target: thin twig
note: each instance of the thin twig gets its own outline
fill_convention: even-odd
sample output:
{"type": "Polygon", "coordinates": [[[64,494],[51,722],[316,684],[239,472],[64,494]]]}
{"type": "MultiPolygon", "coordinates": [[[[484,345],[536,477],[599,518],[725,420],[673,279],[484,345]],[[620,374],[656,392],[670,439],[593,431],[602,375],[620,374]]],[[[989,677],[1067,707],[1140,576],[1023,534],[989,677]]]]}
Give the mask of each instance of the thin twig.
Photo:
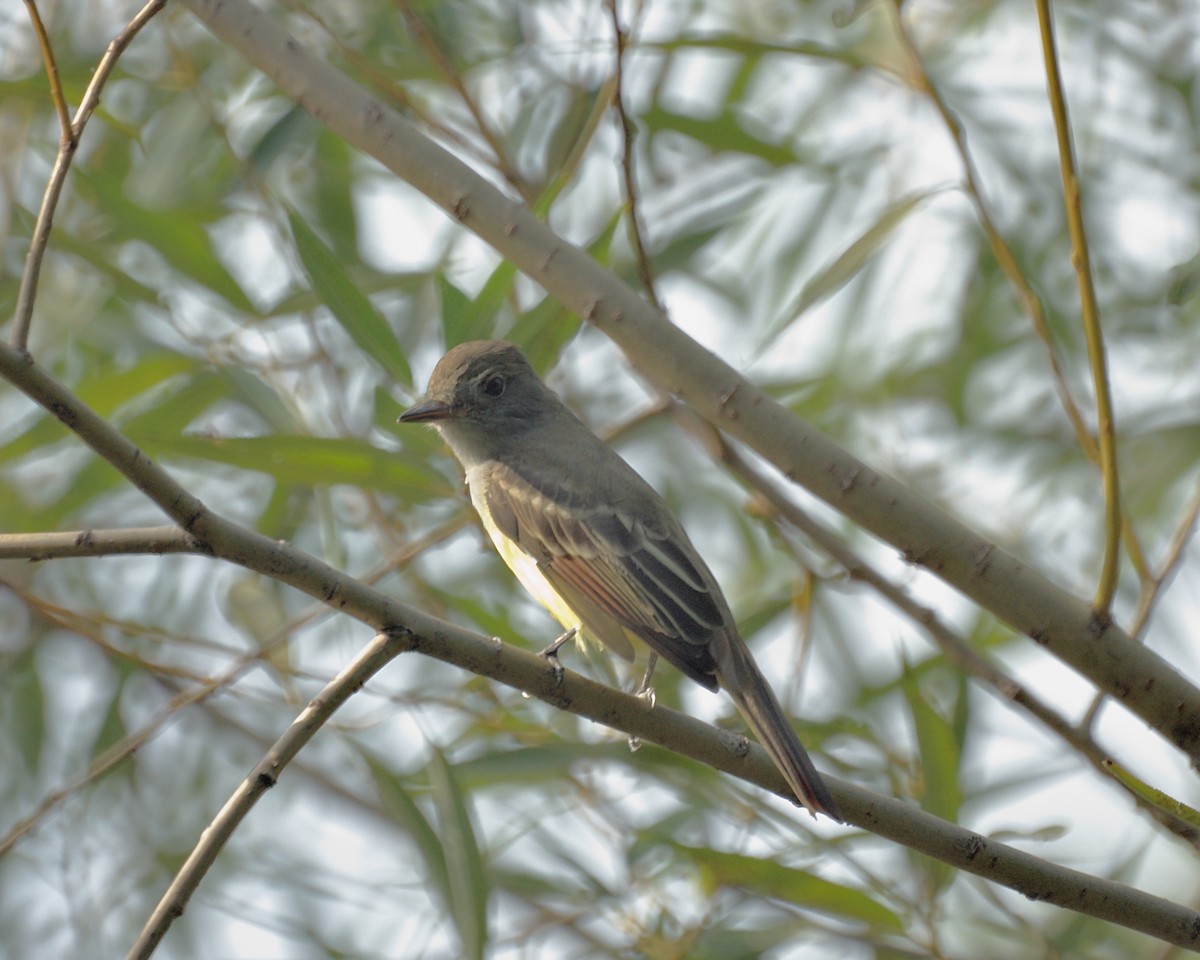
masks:
{"type": "MultiPolygon", "coordinates": [[[[196,680],[196,686],[177,692],[161,710],[141,727],[114,743],[69,782],[45,795],[34,809],[15,823],[0,838],[0,857],[38,826],[42,819],[62,802],[104,776],[152,739],[184,708],[201,703],[237,682],[246,671],[270,658],[271,653],[305,625],[328,612],[328,605],[320,604],[293,617],[283,624],[253,652],[241,653],[218,675],[196,680]]],[[[40,539],[45,542],[32,544],[30,552],[9,555],[30,559],[49,559],[62,557],[193,552],[208,556],[212,551],[195,544],[195,539],[177,528],[146,528],[142,530],[86,531],[38,535],[14,535],[0,540],[40,539]],[[60,541],[83,542],[83,546],[72,552],[59,552],[60,541]],[[190,544],[186,549],[172,549],[176,545],[190,544]],[[93,543],[100,548],[87,553],[93,543]],[[133,548],[140,543],[145,549],[133,548]]],[[[427,549],[451,536],[466,524],[467,510],[462,510],[454,517],[394,552],[385,563],[359,577],[360,582],[371,584],[427,549]]]]}
{"type": "Polygon", "coordinates": [[[416,42],[423,49],[443,78],[457,94],[470,114],[479,133],[492,152],[494,164],[504,177],[520,194],[528,204],[532,204],[535,198],[511,161],[504,144],[492,129],[486,117],[468,88],[461,73],[436,38],[422,13],[411,0],[397,0],[405,23],[416,42]]]}
{"type": "Polygon", "coordinates": [[[208,554],[202,544],[176,526],[159,526],[155,527],[14,534],[0,534],[0,559],[25,559],[31,561],[42,561],[61,558],[130,555],[191,553],[208,554]]]}
{"type": "Polygon", "coordinates": [[[1169,543],[1157,574],[1150,578],[1146,589],[1142,591],[1137,610],[1129,631],[1132,638],[1139,641],[1143,638],[1153,612],[1161,598],[1165,588],[1181,565],[1186,547],[1195,531],[1200,513],[1200,483],[1198,483],[1189,506],[1185,511],[1169,543]]]}
{"type": "Polygon", "coordinates": [[[639,276],[644,290],[651,304],[657,309],[662,310],[661,302],[657,294],[654,276],[644,240],[644,233],[640,220],[640,209],[634,167],[634,144],[636,136],[636,129],[624,105],[624,76],[625,56],[630,34],[621,25],[618,8],[618,0],[607,0],[614,35],[615,59],[613,105],[620,121],[621,131],[621,168],[628,213],[627,220],[629,239],[634,252],[639,276]]]}
{"type": "MultiPolygon", "coordinates": [[[[121,56],[137,34],[165,4],[166,0],[150,0],[109,44],[95,71],[73,120],[65,129],[38,214],[19,289],[10,343],[17,350],[26,350],[43,258],[48,244],[54,216],[65,180],[84,129],[99,103],[101,92],[121,56]]],[[[52,91],[57,83],[57,73],[51,80],[52,91]]],[[[60,112],[65,109],[65,100],[60,106],[60,112]]],[[[55,103],[61,99],[61,90],[55,103]]]]}
{"type": "Polygon", "coordinates": [[[138,730],[127,735],[95,757],[84,771],[61,787],[46,794],[32,811],[14,823],[0,839],[0,858],[37,826],[47,814],[68,798],[104,776],[155,737],[169,721],[185,708],[202,701],[230,683],[244,672],[247,667],[261,662],[263,650],[241,656],[228,670],[206,682],[182,692],[173,698],[149,721],[138,730]]]}
{"type": "Polygon", "coordinates": [[[1122,515],[1115,438],[1115,421],[1098,304],[1093,280],[1086,232],[1083,221],[1082,200],[1066,104],[1055,43],[1053,23],[1048,0],[1036,0],[1050,103],[1055,126],[1067,221],[1072,245],[1071,261],[1075,271],[1080,292],[1081,312],[1095,396],[1099,447],[1099,460],[1102,473],[1105,503],[1105,555],[1093,605],[1099,613],[1109,614],[1118,583],[1122,515]]]}
{"type": "Polygon", "coordinates": [[[143,960],[150,957],[175,918],[182,915],[190,898],[238,826],[268,789],[275,785],[282,771],[332,716],[337,709],[371,677],[409,646],[399,638],[379,634],[312,700],[242,782],[207,828],[153,912],[128,955],[131,960],[143,960]]]}
{"type": "Polygon", "coordinates": [[[37,37],[47,75],[51,95],[60,123],[62,141],[70,140],[73,136],[69,112],[56,63],[50,38],[36,5],[35,0],[24,0],[37,37]]]}

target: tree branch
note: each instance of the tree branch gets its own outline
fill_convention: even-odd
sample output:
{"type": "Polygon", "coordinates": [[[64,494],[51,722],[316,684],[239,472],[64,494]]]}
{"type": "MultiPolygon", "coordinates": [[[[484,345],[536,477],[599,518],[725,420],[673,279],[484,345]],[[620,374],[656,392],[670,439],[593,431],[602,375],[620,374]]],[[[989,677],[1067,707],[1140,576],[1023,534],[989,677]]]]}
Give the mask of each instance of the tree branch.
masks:
{"type": "Polygon", "coordinates": [[[232,794],[216,817],[202,833],[200,839],[151,915],[128,955],[129,960],[144,960],[151,956],[174,920],[183,914],[192,895],[238,826],[265,792],[275,785],[282,771],[349,697],[405,648],[395,639],[380,633],[305,708],[232,794]]]}
{"type": "Polygon", "coordinates": [[[1076,669],[1200,763],[1200,691],[1161,657],[1137,645],[1106,616],[1095,616],[1090,606],[891,479],[876,473],[776,402],[718,358],[706,351],[578,248],[559,237],[519,202],[507,197],[396,114],[302,46],[282,28],[246,0],[180,0],[222,40],[239,51],[316,119],[407,181],[491,245],[557,299],[616,341],[643,375],[683,399],[709,420],[762,455],[786,476],[899,550],[911,562],[926,568],[1076,669]]]}
{"type": "MultiPolygon", "coordinates": [[[[746,738],[566,671],[560,679],[542,657],[452,625],[405,605],[289,545],[271,539],[214,513],[25,353],[0,342],[0,374],[62,421],[213,555],[273,577],[369,625],[389,639],[371,647],[307,708],[228,803],[219,818],[220,828],[204,835],[190,859],[190,878],[172,886],[171,899],[154,923],[170,923],[181,908],[235,825],[331,711],[396,654],[410,649],[490,678],[563,709],[705,763],[788,798],[790,791],[763,749],[746,738]]],[[[1024,895],[1126,926],[1174,944],[1195,948],[1200,944],[1200,913],[1120,884],[1054,865],[866,789],[826,777],[847,820],[951,865],[1010,887],[1024,895]]]]}
{"type": "Polygon", "coordinates": [[[1193,824],[1133,789],[1129,783],[1114,775],[1110,758],[1091,736],[1090,724],[1085,721],[1077,726],[1006,673],[990,658],[974,649],[931,609],[923,605],[869,564],[832,531],[783,494],[775,484],[725,440],[722,434],[685,407],[672,403],[672,412],[683,427],[697,437],[712,455],[760,497],[778,522],[785,522],[801,533],[844,569],[849,577],[873,587],[886,601],[916,624],[940,649],[948,662],[961,672],[988,688],[1004,702],[1016,704],[1090,763],[1097,772],[1122,788],[1151,817],[1194,847],[1200,847],[1200,831],[1193,824]]]}
{"type": "Polygon", "coordinates": [[[208,553],[201,543],[174,525],[154,527],[19,534],[0,534],[0,559],[24,559],[35,561],[76,557],[95,557],[99,556],[188,553],[208,553]]]}

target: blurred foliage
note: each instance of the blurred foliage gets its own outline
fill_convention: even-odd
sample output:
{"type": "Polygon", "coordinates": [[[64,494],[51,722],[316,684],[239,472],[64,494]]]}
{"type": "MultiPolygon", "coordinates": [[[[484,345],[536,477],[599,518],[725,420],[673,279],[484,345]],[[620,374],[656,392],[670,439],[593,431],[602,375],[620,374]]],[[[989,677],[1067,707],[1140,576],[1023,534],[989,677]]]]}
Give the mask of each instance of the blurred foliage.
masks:
{"type": "MultiPolygon", "coordinates": [[[[128,50],[85,136],[55,218],[29,345],[35,357],[224,515],[309,550],[427,610],[539,648],[554,631],[483,544],[452,464],[432,432],[394,425],[446,345],[481,336],[517,339],[560,392],[670,499],[708,557],[820,766],[979,830],[1009,830],[1039,854],[1195,901],[1195,856],[1012,704],[957,673],[924,634],[807,543],[747,512],[747,496],[649,404],[610,346],[472,238],[322,129],[174,4],[128,50]]],[[[648,745],[633,753],[615,736],[475,677],[412,656],[394,665],[340,713],[244,826],[163,946],[159,956],[1146,957],[1145,937],[1026,901],[854,830],[815,825],[781,802],[648,745]]],[[[1101,487],[1057,403],[1046,354],[985,239],[956,154],[880,3],[676,3],[622,4],[630,37],[622,95],[635,129],[636,200],[654,275],[674,321],[870,463],[901,478],[1082,595],[1089,595],[1099,566],[1101,487]]],[[[34,818],[0,863],[0,926],[7,958],[121,955],[197,836],[262,750],[367,635],[288,591],[199,557],[0,563],[0,836],[34,818]],[[176,704],[232,670],[211,698],[176,704]]],[[[1126,509],[1156,570],[1196,488],[1200,451],[1200,66],[1187,2],[1055,5],[1117,405],[1126,509]]],[[[632,283],[638,276],[627,239],[609,14],[601,3],[496,0],[282,1],[271,15],[632,283]]],[[[1033,11],[1024,3],[903,4],[927,72],[962,126],[993,217],[1046,310],[1070,389],[1085,412],[1090,394],[1033,11]]],[[[0,521],[6,533],[160,524],[161,518],[111,469],[10,388],[0,388],[0,521]]],[[[29,22],[13,3],[0,13],[0,312],[9,316],[59,132],[29,22]]],[[[842,523],[844,538],[1070,718],[1084,713],[1091,693],[1043,656],[842,523]]],[[[100,54],[137,4],[67,0],[43,7],[68,102],[77,103],[100,54]]],[[[1130,718],[1111,710],[1094,729],[1136,781],[1197,806],[1193,776],[1130,718]]],[[[1191,546],[1148,627],[1147,642],[1195,676],[1200,562],[1191,546]]],[[[658,699],[737,726],[731,707],[659,670],[658,699]]],[[[1117,614],[1126,623],[1147,580],[1125,565],[1117,614]]],[[[568,653],[568,665],[632,684],[615,666],[568,653]]]]}

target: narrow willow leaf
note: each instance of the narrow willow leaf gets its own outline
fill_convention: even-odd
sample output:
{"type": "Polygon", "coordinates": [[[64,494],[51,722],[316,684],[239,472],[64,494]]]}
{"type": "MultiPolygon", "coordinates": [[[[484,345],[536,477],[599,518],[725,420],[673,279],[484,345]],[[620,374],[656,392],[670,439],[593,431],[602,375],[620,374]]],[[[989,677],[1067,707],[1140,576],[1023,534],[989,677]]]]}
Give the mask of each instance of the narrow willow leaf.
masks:
{"type": "Polygon", "coordinates": [[[411,389],[412,375],[407,358],[388,323],[351,279],[342,263],[306,223],[295,212],[289,212],[289,220],[298,255],[316,291],[337,321],[368,358],[376,362],[391,377],[411,389]]]}
{"type": "Polygon", "coordinates": [[[723,886],[736,887],[758,895],[769,896],[808,908],[867,923],[874,927],[895,930],[903,929],[904,924],[900,917],[862,891],[830,881],[804,870],[783,866],[769,859],[674,844],[675,849],[700,869],[705,885],[710,893],[723,886]]]}
{"type": "Polygon", "coordinates": [[[401,779],[369,755],[363,754],[374,780],[384,813],[400,826],[415,844],[427,871],[429,881],[445,906],[449,908],[452,898],[443,843],[437,832],[421,810],[401,779]]]}
{"type": "Polygon", "coordinates": [[[468,803],[452,769],[440,752],[435,751],[428,768],[444,847],[451,899],[451,910],[462,941],[462,955],[477,960],[481,960],[485,954],[488,940],[487,919],[487,901],[489,884],[468,803]]]}
{"type": "Polygon", "coordinates": [[[907,700],[914,727],[924,775],[924,790],[920,801],[925,810],[952,823],[956,822],[962,801],[962,793],[959,779],[961,762],[962,744],[958,727],[944,718],[927,700],[916,678],[907,668],[901,686],[907,700]]]}
{"type": "Polygon", "coordinates": [[[285,436],[224,438],[196,435],[158,437],[145,443],[154,455],[195,457],[268,474],[283,482],[300,487],[341,484],[386,491],[417,500],[449,496],[453,492],[445,477],[419,461],[375,448],[363,440],[285,436]]]}
{"type": "Polygon", "coordinates": [[[84,168],[76,167],[74,171],[75,180],[95,192],[97,200],[110,215],[115,235],[110,242],[113,247],[125,240],[140,240],[156,251],[173,268],[241,312],[255,315],[255,308],[237,281],[217,256],[212,239],[202,223],[194,216],[185,216],[175,209],[149,209],[130,200],[123,184],[106,175],[100,176],[84,173],[84,168]]]}
{"type": "Polygon", "coordinates": [[[860,273],[867,264],[890,238],[898,226],[925,201],[946,188],[938,188],[905,195],[889,206],[871,226],[806,283],[800,293],[768,331],[760,350],[765,350],[777,337],[810,308],[834,294],[860,273]]]}

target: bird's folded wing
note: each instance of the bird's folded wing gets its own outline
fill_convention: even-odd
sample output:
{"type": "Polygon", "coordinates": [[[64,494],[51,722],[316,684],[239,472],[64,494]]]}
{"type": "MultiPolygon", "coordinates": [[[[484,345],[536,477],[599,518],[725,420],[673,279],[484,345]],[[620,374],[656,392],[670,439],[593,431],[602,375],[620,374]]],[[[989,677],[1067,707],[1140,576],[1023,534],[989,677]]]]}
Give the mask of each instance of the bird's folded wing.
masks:
{"type": "Polygon", "coordinates": [[[716,690],[715,665],[707,643],[714,632],[727,629],[724,613],[690,554],[695,551],[667,523],[654,529],[618,508],[590,501],[566,488],[544,483],[535,486],[508,467],[498,463],[489,471],[485,494],[492,519],[502,532],[538,562],[538,569],[602,641],[619,624],[702,685],[716,690]]]}

